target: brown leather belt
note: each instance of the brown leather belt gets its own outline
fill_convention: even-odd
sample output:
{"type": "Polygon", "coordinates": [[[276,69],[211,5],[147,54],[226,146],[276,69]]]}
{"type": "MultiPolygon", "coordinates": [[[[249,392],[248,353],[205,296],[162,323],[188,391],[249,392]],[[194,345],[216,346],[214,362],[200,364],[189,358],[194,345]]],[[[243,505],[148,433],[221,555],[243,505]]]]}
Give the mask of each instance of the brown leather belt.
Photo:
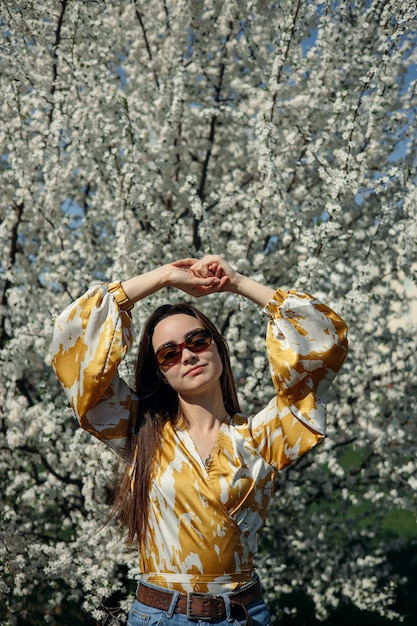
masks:
{"type": "MultiPolygon", "coordinates": [[[[210,594],[198,593],[192,593],[184,594],[180,593],[177,600],[174,612],[186,615],[187,619],[193,620],[204,619],[208,620],[215,619],[227,618],[225,601],[222,596],[215,596],[210,594]]],[[[247,606],[261,597],[262,593],[261,585],[258,579],[239,590],[227,594],[230,599],[230,604],[233,611],[237,611],[246,618],[246,626],[252,626],[252,621],[246,610],[247,606]]],[[[171,605],[173,597],[175,592],[159,588],[151,587],[141,582],[138,588],[137,597],[138,601],[148,606],[161,610],[168,611],[171,605]]]]}

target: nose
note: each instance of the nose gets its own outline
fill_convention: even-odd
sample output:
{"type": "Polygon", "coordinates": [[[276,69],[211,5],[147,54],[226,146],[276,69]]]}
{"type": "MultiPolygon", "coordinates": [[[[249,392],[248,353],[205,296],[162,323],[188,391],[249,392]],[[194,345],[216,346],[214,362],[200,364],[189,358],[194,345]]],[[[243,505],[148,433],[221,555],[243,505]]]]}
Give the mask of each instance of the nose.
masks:
{"type": "Polygon", "coordinates": [[[182,362],[185,363],[186,363],[191,360],[196,358],[196,354],[186,347],[184,346],[182,349],[182,362]]]}

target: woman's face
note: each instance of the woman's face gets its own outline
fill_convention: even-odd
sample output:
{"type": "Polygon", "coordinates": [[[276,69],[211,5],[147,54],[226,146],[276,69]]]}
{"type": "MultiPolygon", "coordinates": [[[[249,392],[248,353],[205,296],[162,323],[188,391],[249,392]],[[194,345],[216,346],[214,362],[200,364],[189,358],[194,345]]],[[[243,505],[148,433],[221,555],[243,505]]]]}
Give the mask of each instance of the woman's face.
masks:
{"type": "MultiPolygon", "coordinates": [[[[168,383],[177,393],[185,398],[199,395],[208,391],[221,391],[220,378],[223,366],[217,347],[214,341],[203,352],[195,353],[183,346],[180,358],[175,364],[168,366],[159,366],[168,383]]],[[[176,344],[181,344],[190,332],[205,329],[199,319],[183,313],[169,316],[160,321],[155,327],[152,342],[154,353],[162,346],[169,343],[176,344]]]]}

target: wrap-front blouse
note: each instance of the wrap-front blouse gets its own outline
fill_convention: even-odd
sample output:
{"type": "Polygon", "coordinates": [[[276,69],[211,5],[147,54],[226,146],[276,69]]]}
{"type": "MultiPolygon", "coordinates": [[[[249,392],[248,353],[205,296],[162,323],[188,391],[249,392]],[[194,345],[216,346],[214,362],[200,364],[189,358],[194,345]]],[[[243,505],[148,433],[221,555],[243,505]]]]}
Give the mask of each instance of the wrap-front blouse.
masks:
{"type": "MultiPolygon", "coordinates": [[[[142,580],[181,591],[198,591],[218,594],[229,591],[251,578],[258,539],[272,498],[275,473],[312,449],[325,435],[327,389],[342,365],[347,352],[346,325],[340,317],[317,299],[301,293],[278,290],[264,310],[268,317],[266,343],[271,375],[277,393],[261,411],[249,416],[241,414],[229,415],[222,424],[208,467],[204,465],[184,424],[166,423],[162,433],[161,452],[154,464],[146,539],[139,551],[142,580]]],[[[138,396],[119,376],[118,366],[134,340],[131,314],[126,310],[126,297],[119,283],[94,287],[63,311],[56,321],[52,349],[52,364],[82,428],[106,443],[123,456],[131,413],[136,415],[138,396]]],[[[136,454],[146,454],[146,450],[138,450],[136,454]]]]}

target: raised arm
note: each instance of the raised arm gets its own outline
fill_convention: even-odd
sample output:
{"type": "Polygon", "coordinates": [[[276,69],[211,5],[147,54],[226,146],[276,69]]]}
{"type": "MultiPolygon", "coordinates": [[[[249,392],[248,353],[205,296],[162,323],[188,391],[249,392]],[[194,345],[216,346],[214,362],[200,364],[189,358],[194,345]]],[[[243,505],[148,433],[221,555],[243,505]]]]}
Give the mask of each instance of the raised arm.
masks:
{"type": "Polygon", "coordinates": [[[347,353],[347,328],[340,316],[313,296],[292,291],[274,290],[238,273],[221,257],[213,255],[192,263],[190,259],[184,259],[182,263],[190,263],[190,269],[198,277],[216,276],[221,280],[216,290],[233,292],[251,300],[263,308],[269,319],[266,344],[272,378],[277,394],[265,408],[251,418],[252,435],[259,443],[259,451],[269,463],[280,469],[304,454],[321,440],[325,435],[327,394],[330,385],[342,365],[347,353]]]}
{"type": "Polygon", "coordinates": [[[136,412],[138,398],[119,376],[118,368],[123,358],[133,344],[133,328],[130,310],[135,303],[164,287],[173,286],[197,297],[217,289],[220,281],[216,276],[202,277],[195,276],[187,266],[179,268],[168,263],[156,269],[125,281],[95,286],[66,308],[56,319],[52,344],[52,365],[82,428],[122,453],[132,414],[136,412]]]}
{"type": "Polygon", "coordinates": [[[200,297],[208,294],[217,291],[221,282],[220,278],[211,273],[205,276],[199,276],[191,271],[191,267],[196,261],[196,259],[188,259],[188,262],[180,261],[164,265],[148,272],[134,277],[122,282],[122,287],[131,303],[135,303],[165,287],[175,287],[194,297],[200,297]]]}

